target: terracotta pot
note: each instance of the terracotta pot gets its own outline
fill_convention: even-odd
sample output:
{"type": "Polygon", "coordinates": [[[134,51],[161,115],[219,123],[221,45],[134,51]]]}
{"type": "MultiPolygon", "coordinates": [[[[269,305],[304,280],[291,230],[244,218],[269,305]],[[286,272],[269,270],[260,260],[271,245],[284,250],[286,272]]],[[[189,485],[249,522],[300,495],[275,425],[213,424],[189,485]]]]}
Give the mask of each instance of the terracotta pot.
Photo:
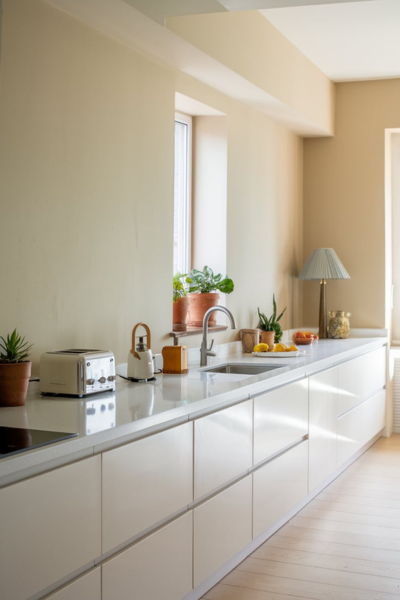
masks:
{"type": "Polygon", "coordinates": [[[269,348],[269,351],[273,350],[275,343],[274,345],[274,340],[275,332],[273,331],[262,331],[261,329],[260,334],[260,343],[264,343],[268,344],[269,348]]]}
{"type": "Polygon", "coordinates": [[[11,363],[0,363],[0,406],[23,406],[25,403],[29,382],[29,378],[31,374],[31,367],[32,363],[28,361],[29,362],[11,363]]]}
{"type": "Polygon", "coordinates": [[[188,296],[184,297],[178,298],[176,302],[173,302],[173,331],[186,331],[187,327],[187,315],[190,301],[188,296]]]}
{"type": "MultiPolygon", "coordinates": [[[[192,293],[188,294],[190,299],[189,318],[189,325],[193,327],[203,327],[203,319],[204,315],[209,308],[218,305],[218,301],[220,297],[219,293],[215,293],[192,293]]],[[[216,326],[217,313],[213,313],[210,317],[208,323],[210,327],[216,326]]]]}

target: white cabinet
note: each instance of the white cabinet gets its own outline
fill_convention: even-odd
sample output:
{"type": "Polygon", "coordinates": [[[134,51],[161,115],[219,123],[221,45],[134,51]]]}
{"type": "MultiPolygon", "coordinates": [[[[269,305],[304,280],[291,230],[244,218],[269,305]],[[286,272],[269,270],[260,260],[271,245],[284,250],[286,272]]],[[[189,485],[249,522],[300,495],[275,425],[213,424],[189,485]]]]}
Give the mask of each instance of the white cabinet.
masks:
{"type": "Polygon", "coordinates": [[[339,365],[338,370],[338,399],[337,407],[339,416],[367,397],[381,390],[386,384],[386,347],[382,347],[374,351],[339,365]]]}
{"type": "Polygon", "coordinates": [[[308,433],[308,378],[269,392],[254,399],[254,461],[255,465],[297,441],[308,433]]]}
{"type": "Polygon", "coordinates": [[[193,500],[193,423],[187,423],[131,443],[103,454],[103,500],[102,515],[103,537],[103,553],[108,551],[187,506],[193,500]]]}
{"type": "Polygon", "coordinates": [[[46,600],[101,600],[101,568],[97,567],[88,573],[63,587],[49,596],[46,596],[46,600]]]}
{"type": "Polygon", "coordinates": [[[179,600],[192,590],[192,513],[189,512],[106,562],[102,567],[102,600],[179,600]]]}
{"type": "Polygon", "coordinates": [[[95,456],[6,487],[0,490],[0,507],[1,523],[0,546],[0,575],[1,597],[7,600],[25,600],[91,562],[101,554],[101,457],[95,456]]]}
{"type": "Polygon", "coordinates": [[[195,500],[201,497],[245,472],[252,467],[252,400],[247,401],[196,420],[194,424],[195,445],[194,454],[194,496],[195,500]]]}
{"type": "Polygon", "coordinates": [[[250,542],[252,537],[252,476],[250,475],[214,497],[194,510],[194,583],[195,587],[205,580],[232,558],[250,542]]]}
{"type": "Polygon", "coordinates": [[[337,420],[337,462],[338,466],[342,464],[385,427],[386,391],[382,390],[359,404],[345,414],[337,420]]]}
{"type": "Polygon", "coordinates": [[[256,471],[253,475],[253,539],[259,535],[270,526],[281,518],[299,503],[308,493],[308,442],[304,441],[271,461],[256,471]]]}
{"type": "Polygon", "coordinates": [[[309,380],[309,493],[313,490],[335,471],[336,467],[337,423],[337,394],[338,368],[336,367],[311,376],[309,380]]]}

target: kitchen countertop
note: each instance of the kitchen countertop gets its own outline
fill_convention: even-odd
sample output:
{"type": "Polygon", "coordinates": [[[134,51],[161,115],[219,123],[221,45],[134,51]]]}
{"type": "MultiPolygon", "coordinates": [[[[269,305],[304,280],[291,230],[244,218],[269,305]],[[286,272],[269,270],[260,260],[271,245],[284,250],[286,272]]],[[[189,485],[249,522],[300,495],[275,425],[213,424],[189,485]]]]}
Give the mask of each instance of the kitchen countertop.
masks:
{"type": "Polygon", "coordinates": [[[5,426],[79,433],[74,438],[4,458],[0,460],[0,487],[27,477],[122,444],[144,436],[190,420],[255,396],[266,391],[325,369],[380,347],[389,341],[386,337],[370,338],[350,338],[346,340],[324,340],[299,348],[305,353],[298,357],[255,357],[238,353],[220,358],[209,359],[209,365],[232,363],[279,365],[279,369],[257,375],[235,375],[206,372],[198,366],[190,366],[188,375],[157,375],[155,382],[133,383],[118,378],[115,392],[92,395],[82,399],[45,397],[40,395],[38,382],[31,382],[25,407],[0,408],[0,426],[5,426]]]}

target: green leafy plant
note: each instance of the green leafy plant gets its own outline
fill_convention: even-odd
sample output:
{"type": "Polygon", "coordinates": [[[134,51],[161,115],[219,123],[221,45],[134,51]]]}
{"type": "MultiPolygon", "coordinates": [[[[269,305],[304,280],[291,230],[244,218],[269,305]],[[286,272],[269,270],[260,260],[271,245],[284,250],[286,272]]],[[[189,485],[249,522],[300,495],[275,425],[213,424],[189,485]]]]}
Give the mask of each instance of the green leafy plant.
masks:
{"type": "Polygon", "coordinates": [[[273,312],[272,316],[268,319],[264,313],[260,312],[260,310],[258,307],[259,323],[259,327],[264,331],[275,331],[274,342],[279,343],[283,335],[283,331],[281,326],[279,322],[286,310],[286,306],[285,308],[277,318],[277,308],[275,298],[273,294],[273,312]]]}
{"type": "Polygon", "coordinates": [[[226,276],[224,278],[221,274],[215,275],[210,267],[205,266],[202,271],[196,269],[192,269],[185,281],[189,284],[188,292],[193,293],[209,293],[214,291],[218,291],[229,295],[234,289],[234,284],[232,280],[226,276]]]}
{"type": "Polygon", "coordinates": [[[186,296],[187,292],[186,279],[187,275],[177,272],[173,277],[173,302],[175,303],[178,299],[186,296]]]}
{"type": "Polygon", "coordinates": [[[22,338],[15,329],[11,335],[7,335],[6,340],[0,335],[0,362],[5,363],[16,363],[25,361],[29,357],[30,351],[33,345],[28,345],[28,342],[25,341],[25,337],[22,338]]]}

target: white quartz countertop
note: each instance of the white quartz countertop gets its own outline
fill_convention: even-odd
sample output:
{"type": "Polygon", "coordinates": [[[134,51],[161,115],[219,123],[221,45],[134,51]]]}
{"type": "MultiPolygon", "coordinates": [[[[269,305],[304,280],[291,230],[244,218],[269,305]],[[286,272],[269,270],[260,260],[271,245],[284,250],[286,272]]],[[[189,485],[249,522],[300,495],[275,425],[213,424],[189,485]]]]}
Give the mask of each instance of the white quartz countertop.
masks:
{"type": "Polygon", "coordinates": [[[78,433],[74,438],[0,459],[0,487],[26,477],[70,462],[207,414],[325,369],[380,347],[388,342],[386,337],[374,338],[352,338],[345,340],[321,340],[310,345],[300,347],[304,354],[295,358],[288,353],[286,358],[260,357],[239,353],[221,358],[209,359],[209,365],[232,363],[274,365],[281,367],[258,375],[235,375],[206,372],[198,366],[191,366],[187,375],[157,375],[155,382],[133,383],[118,378],[116,392],[92,395],[82,399],[45,397],[40,395],[38,382],[31,382],[25,407],[0,408],[0,426],[78,433]]]}

